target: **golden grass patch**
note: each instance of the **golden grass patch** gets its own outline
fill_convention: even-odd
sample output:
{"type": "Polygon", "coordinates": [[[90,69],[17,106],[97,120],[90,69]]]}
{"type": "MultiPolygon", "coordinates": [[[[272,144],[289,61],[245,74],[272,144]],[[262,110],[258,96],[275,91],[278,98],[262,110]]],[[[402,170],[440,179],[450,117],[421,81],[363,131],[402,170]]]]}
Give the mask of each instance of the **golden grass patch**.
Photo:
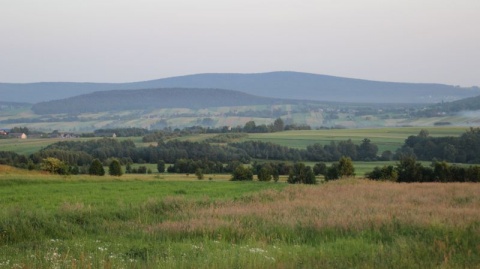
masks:
{"type": "Polygon", "coordinates": [[[207,205],[203,204],[194,205],[190,204],[177,211],[175,219],[167,222],[151,225],[146,228],[149,233],[157,231],[172,232],[212,231],[221,227],[227,227],[241,231],[250,228],[247,220],[252,220],[269,225],[293,228],[298,227],[310,227],[316,229],[327,229],[331,228],[358,231],[370,228],[379,228],[396,223],[426,227],[436,226],[465,227],[474,222],[480,221],[480,184],[470,183],[424,183],[404,184],[385,182],[375,182],[363,180],[343,180],[315,186],[295,185],[289,186],[280,191],[274,190],[269,190],[247,196],[238,200],[218,202],[207,205]]]}

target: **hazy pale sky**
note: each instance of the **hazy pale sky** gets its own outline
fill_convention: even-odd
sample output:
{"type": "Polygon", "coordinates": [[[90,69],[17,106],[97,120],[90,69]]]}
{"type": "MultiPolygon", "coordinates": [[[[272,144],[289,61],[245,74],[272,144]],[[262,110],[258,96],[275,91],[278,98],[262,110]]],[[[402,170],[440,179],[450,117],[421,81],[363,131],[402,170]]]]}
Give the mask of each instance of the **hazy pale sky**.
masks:
{"type": "Polygon", "coordinates": [[[272,71],[297,71],[385,81],[418,82],[433,82],[465,86],[480,85],[480,0],[194,0],[72,0],[0,0],[0,82],[76,81],[81,82],[121,82],[146,80],[197,73],[252,73],[272,71]]]}

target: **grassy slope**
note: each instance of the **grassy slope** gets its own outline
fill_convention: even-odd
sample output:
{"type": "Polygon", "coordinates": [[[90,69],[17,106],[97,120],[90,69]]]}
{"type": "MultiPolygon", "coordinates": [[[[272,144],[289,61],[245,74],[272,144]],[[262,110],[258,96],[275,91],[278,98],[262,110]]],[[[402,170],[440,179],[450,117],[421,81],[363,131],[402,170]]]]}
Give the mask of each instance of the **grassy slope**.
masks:
{"type": "Polygon", "coordinates": [[[345,180],[314,186],[287,186],[283,184],[251,182],[247,183],[198,181],[179,177],[175,182],[145,176],[136,178],[59,177],[34,174],[37,180],[22,180],[27,175],[3,170],[0,182],[0,254],[0,267],[49,268],[55,267],[78,268],[194,268],[370,268],[374,267],[389,268],[478,267],[480,263],[480,216],[477,211],[480,206],[480,184],[400,184],[345,180]]]}

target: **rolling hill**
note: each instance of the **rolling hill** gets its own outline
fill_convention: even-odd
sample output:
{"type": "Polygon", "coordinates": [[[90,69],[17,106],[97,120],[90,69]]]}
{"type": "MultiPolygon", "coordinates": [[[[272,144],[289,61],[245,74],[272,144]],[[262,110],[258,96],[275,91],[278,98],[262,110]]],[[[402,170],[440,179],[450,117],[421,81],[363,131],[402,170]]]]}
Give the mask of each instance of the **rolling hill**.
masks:
{"type": "Polygon", "coordinates": [[[480,91],[479,87],[463,88],[440,84],[428,84],[384,82],[345,78],[307,73],[291,72],[272,72],[268,73],[248,74],[200,74],[166,78],[148,81],[127,83],[91,83],[53,82],[18,84],[12,83],[0,83],[0,100],[14,102],[26,102],[35,103],[62,99],[84,94],[100,91],[163,88],[201,88],[234,90],[259,96],[276,98],[341,102],[370,103],[435,103],[443,101],[451,101],[479,95],[480,91]]]}
{"type": "Polygon", "coordinates": [[[479,96],[471,97],[462,99],[450,102],[444,102],[437,104],[431,105],[427,107],[423,110],[417,113],[421,116],[427,116],[431,117],[441,115],[450,115],[461,114],[464,112],[475,112],[477,115],[480,110],[480,94],[479,96]]]}
{"type": "Polygon", "coordinates": [[[101,91],[54,101],[43,102],[33,105],[32,111],[39,115],[50,114],[69,114],[94,113],[108,111],[113,112],[117,111],[136,110],[143,110],[163,108],[186,108],[195,109],[215,107],[249,106],[282,104],[286,102],[291,103],[295,103],[300,101],[292,101],[273,98],[260,97],[236,91],[216,89],[165,88],[158,89],[122,90],[101,91]]]}

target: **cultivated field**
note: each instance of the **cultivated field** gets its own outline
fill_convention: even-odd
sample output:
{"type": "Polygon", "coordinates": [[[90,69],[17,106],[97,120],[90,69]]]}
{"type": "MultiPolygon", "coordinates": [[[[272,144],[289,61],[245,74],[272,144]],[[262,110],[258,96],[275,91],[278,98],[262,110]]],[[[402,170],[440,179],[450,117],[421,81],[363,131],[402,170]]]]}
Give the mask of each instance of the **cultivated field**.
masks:
{"type": "Polygon", "coordinates": [[[468,127],[398,127],[396,128],[343,129],[315,130],[289,131],[283,132],[259,134],[249,134],[246,139],[251,140],[258,140],[275,143],[285,146],[296,148],[304,148],[315,143],[327,144],[333,141],[339,141],[351,139],[356,144],[360,144],[364,138],[369,138],[374,143],[378,145],[380,153],[386,150],[390,150],[394,152],[397,148],[401,147],[408,136],[417,135],[423,129],[427,130],[431,136],[458,136],[466,132],[468,127]]]}
{"type": "Polygon", "coordinates": [[[479,268],[480,261],[480,184],[404,184],[373,182],[362,180],[341,180],[313,186],[290,185],[270,182],[230,182],[227,175],[201,181],[182,175],[129,175],[118,178],[81,176],[64,177],[26,171],[0,166],[0,268],[479,268]]]}

